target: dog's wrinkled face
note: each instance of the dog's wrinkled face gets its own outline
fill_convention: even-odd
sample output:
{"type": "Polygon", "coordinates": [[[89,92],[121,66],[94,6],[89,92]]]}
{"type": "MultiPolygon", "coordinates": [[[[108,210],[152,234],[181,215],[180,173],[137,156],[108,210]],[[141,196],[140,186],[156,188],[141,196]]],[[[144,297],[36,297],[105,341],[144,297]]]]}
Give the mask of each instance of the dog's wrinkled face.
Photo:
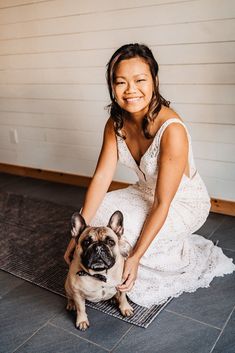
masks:
{"type": "Polygon", "coordinates": [[[93,227],[87,226],[84,219],[79,213],[75,213],[72,217],[72,225],[78,246],[77,245],[77,250],[79,253],[81,264],[86,270],[100,271],[107,270],[113,267],[116,261],[116,256],[127,256],[130,249],[129,244],[121,239],[121,236],[123,232],[123,216],[120,211],[116,211],[111,217],[107,226],[108,227],[93,227]]]}
{"type": "Polygon", "coordinates": [[[117,249],[116,249],[118,241],[117,237],[112,230],[107,227],[99,227],[95,228],[89,227],[83,231],[80,241],[80,244],[82,249],[81,260],[82,263],[85,268],[94,270],[95,271],[101,271],[110,269],[115,263],[117,249]]]}

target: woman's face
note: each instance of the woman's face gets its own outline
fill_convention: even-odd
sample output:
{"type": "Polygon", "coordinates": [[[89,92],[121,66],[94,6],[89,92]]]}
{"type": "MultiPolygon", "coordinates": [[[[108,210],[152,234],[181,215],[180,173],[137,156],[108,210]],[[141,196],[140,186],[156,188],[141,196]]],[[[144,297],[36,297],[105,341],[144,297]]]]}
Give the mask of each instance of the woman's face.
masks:
{"type": "Polygon", "coordinates": [[[151,101],[153,92],[153,82],[149,66],[142,58],[138,57],[124,60],[119,63],[115,72],[114,83],[113,87],[114,93],[116,100],[120,107],[126,111],[133,116],[137,115],[143,117],[147,113],[150,101],[151,101]]]}

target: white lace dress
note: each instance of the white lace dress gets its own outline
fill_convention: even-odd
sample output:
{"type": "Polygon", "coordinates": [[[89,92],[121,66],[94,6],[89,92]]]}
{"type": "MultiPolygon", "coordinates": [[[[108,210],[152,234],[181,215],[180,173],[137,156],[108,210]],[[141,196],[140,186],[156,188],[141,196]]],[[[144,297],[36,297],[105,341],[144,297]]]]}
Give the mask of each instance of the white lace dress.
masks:
{"type": "Polygon", "coordinates": [[[167,127],[172,123],[179,123],[185,127],[189,142],[189,158],[190,176],[183,175],[179,187],[171,204],[167,218],[161,229],[140,261],[137,279],[133,288],[128,294],[131,300],[140,305],[149,307],[154,304],[160,304],[164,302],[170,297],[176,297],[185,292],[192,292],[201,287],[208,287],[214,277],[232,273],[235,267],[231,259],[227,258],[219,247],[215,246],[213,242],[193,233],[201,227],[207,218],[210,208],[210,199],[204,184],[195,167],[192,151],[190,136],[184,124],[177,117],[166,121],[157,132],[151,145],[141,159],[139,167],[135,161],[122,137],[117,137],[119,161],[136,172],[139,179],[137,183],[126,188],[107,193],[91,225],[106,225],[113,211],[120,210],[124,216],[124,235],[132,246],[136,243],[147,215],[152,205],[158,172],[158,160],[161,137],[167,127]]]}

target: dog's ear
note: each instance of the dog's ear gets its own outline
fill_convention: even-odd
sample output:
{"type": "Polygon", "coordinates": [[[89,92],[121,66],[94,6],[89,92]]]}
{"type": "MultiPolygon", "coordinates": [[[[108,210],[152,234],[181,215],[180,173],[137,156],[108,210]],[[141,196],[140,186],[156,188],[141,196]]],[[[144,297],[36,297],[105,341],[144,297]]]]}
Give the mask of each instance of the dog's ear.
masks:
{"type": "Polygon", "coordinates": [[[71,233],[72,237],[76,238],[76,241],[78,241],[80,235],[87,226],[85,221],[81,214],[79,212],[75,212],[72,216],[71,221],[71,233]]]}
{"type": "Polygon", "coordinates": [[[123,223],[123,216],[122,212],[118,211],[117,211],[113,213],[113,214],[110,218],[108,225],[117,235],[119,237],[123,234],[124,230],[123,223]]]}

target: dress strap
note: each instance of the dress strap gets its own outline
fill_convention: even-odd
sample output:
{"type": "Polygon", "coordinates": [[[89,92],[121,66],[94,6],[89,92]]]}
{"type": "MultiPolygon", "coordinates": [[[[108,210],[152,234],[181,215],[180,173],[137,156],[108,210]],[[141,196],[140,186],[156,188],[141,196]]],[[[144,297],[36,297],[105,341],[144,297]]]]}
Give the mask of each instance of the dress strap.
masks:
{"type": "Polygon", "coordinates": [[[185,125],[180,119],[176,118],[173,118],[166,120],[161,126],[157,132],[157,145],[160,145],[160,142],[163,134],[166,128],[172,123],[178,123],[182,125],[185,129],[187,133],[187,137],[189,135],[187,129],[185,125]]]}
{"type": "Polygon", "coordinates": [[[188,142],[189,146],[188,155],[189,168],[190,178],[195,174],[197,170],[196,169],[194,160],[193,155],[192,148],[191,137],[185,125],[180,119],[176,118],[172,118],[167,120],[161,125],[157,133],[156,139],[157,138],[156,144],[157,144],[159,151],[160,149],[160,144],[162,136],[166,128],[172,123],[178,123],[182,125],[185,129],[187,134],[188,142]]]}

